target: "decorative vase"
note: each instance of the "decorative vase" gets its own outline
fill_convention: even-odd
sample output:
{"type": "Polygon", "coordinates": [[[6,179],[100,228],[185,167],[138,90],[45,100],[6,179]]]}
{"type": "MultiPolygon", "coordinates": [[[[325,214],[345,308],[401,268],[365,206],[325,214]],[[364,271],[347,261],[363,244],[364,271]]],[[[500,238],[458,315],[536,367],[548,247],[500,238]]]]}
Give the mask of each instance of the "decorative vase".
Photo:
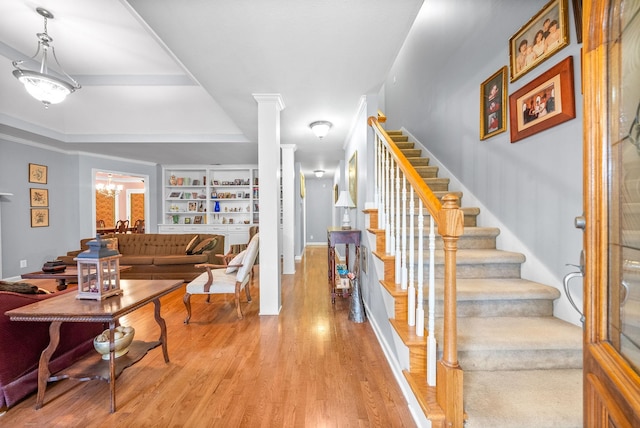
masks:
{"type": "Polygon", "coordinates": [[[184,181],[183,177],[178,177],[177,180],[177,184],[178,186],[182,186],[183,184],[183,179],[184,181]]]}
{"type": "Polygon", "coordinates": [[[175,186],[177,184],[177,180],[175,175],[171,175],[170,180],[170,185],[175,186]]]}
{"type": "Polygon", "coordinates": [[[350,307],[348,318],[350,320],[357,323],[361,323],[365,322],[365,317],[366,317],[360,289],[359,279],[355,278],[353,281],[352,292],[350,307]]]}
{"type": "Polygon", "coordinates": [[[174,224],[178,224],[179,222],[179,215],[173,215],[173,222],[174,224]]]}
{"type": "Polygon", "coordinates": [[[214,211],[216,212],[220,212],[220,206],[219,201],[217,201],[215,202],[214,211]]]}

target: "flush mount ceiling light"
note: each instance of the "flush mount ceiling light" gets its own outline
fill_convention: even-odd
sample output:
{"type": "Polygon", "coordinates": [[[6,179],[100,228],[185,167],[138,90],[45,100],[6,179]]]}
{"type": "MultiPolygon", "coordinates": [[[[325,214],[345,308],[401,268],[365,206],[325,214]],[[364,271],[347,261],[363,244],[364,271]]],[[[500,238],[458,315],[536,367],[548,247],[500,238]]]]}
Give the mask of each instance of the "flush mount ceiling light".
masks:
{"type": "Polygon", "coordinates": [[[323,170],[315,170],[313,171],[315,175],[317,178],[321,178],[324,174],[325,171],[323,170]]]}
{"type": "Polygon", "coordinates": [[[80,84],[65,72],[57,59],[54,48],[51,44],[54,39],[47,34],[47,20],[54,18],[53,14],[44,8],[39,7],[35,9],[44,19],[44,33],[37,33],[38,45],[36,52],[31,60],[37,61],[37,57],[41,53],[42,57],[40,61],[40,71],[27,70],[20,67],[24,61],[20,60],[13,61],[12,64],[17,69],[13,71],[13,75],[24,84],[26,89],[29,94],[44,104],[47,109],[50,104],[56,104],[61,102],[65,99],[67,95],[81,88],[80,84]],[[60,70],[71,82],[63,80],[48,73],[47,57],[50,50],[60,70]]]}
{"type": "Polygon", "coordinates": [[[316,121],[312,123],[309,126],[316,135],[317,137],[321,139],[325,136],[326,136],[332,126],[332,123],[328,121],[316,121]]]}

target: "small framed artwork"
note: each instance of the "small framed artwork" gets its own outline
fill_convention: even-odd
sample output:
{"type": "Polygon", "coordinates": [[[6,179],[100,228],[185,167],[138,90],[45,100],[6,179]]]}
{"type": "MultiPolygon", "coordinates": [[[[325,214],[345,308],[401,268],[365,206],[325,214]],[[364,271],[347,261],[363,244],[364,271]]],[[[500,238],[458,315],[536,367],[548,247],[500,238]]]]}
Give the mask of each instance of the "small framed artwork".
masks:
{"type": "Polygon", "coordinates": [[[182,195],[182,192],[178,191],[173,191],[169,193],[168,199],[181,199],[182,195]]]}
{"type": "Polygon", "coordinates": [[[184,220],[184,224],[191,224],[191,218],[189,217],[185,217],[184,220]]]}
{"type": "Polygon", "coordinates": [[[49,210],[46,208],[31,208],[31,228],[40,227],[49,227],[49,210]]]}
{"type": "Polygon", "coordinates": [[[305,184],[305,177],[301,172],[300,175],[300,197],[303,198],[305,197],[305,191],[306,193],[305,184]]]}
{"type": "Polygon", "coordinates": [[[357,205],[357,151],[355,151],[349,161],[348,168],[349,189],[349,193],[355,208],[357,205]]]}
{"type": "Polygon", "coordinates": [[[241,191],[237,192],[236,197],[237,198],[241,198],[239,199],[243,198],[243,193],[244,192],[241,191]]]}
{"type": "Polygon", "coordinates": [[[567,0],[551,0],[515,34],[509,39],[510,75],[512,83],[569,44],[567,0]]]}
{"type": "Polygon", "coordinates": [[[334,190],[334,204],[337,203],[339,195],[339,191],[338,186],[336,183],[334,186],[333,192],[334,190]]]}
{"type": "Polygon", "coordinates": [[[48,189],[30,188],[30,207],[49,207],[48,198],[48,189]]]}
{"type": "Polygon", "coordinates": [[[189,202],[188,205],[188,210],[189,212],[193,212],[197,211],[197,203],[195,202],[189,202]]]}
{"type": "Polygon", "coordinates": [[[360,251],[361,257],[361,263],[362,271],[366,274],[368,271],[368,252],[367,247],[363,246],[362,246],[360,251]]]}
{"type": "Polygon", "coordinates": [[[194,224],[202,224],[203,216],[199,215],[194,217],[194,224]]]}
{"type": "Polygon", "coordinates": [[[48,168],[47,166],[29,163],[29,183],[47,184],[47,178],[48,168]]]}
{"type": "Polygon", "coordinates": [[[506,106],[507,98],[506,94],[507,82],[507,66],[503,67],[482,83],[480,89],[480,139],[483,140],[506,131],[507,105],[506,106]]]}
{"type": "Polygon", "coordinates": [[[514,93],[509,96],[511,142],[515,142],[572,119],[576,117],[573,72],[573,60],[570,56],[559,63],[514,93]]]}

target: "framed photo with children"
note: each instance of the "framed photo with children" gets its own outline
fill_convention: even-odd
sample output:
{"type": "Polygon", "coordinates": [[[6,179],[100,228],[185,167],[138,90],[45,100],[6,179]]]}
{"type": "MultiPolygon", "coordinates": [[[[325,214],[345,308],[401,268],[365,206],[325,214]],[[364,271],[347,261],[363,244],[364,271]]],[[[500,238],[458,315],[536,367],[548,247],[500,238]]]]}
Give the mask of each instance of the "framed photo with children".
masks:
{"type": "Polygon", "coordinates": [[[567,0],[551,0],[517,32],[509,39],[510,81],[515,81],[555,54],[569,43],[567,0]]]}

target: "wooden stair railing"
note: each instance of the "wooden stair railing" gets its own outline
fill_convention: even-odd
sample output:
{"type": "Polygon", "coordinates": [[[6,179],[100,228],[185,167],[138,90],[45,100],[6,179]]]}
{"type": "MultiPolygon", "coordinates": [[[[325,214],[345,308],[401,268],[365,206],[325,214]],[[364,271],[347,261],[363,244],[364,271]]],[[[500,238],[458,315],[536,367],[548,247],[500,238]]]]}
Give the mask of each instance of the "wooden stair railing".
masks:
{"type": "MultiPolygon", "coordinates": [[[[428,381],[429,374],[425,374],[424,367],[414,367],[412,362],[410,371],[415,373],[409,380],[410,384],[415,383],[415,375],[422,377],[417,386],[424,396],[417,399],[420,403],[433,401],[434,396],[440,411],[434,426],[462,427],[464,421],[463,398],[463,373],[458,363],[457,350],[456,257],[458,239],[464,232],[464,215],[459,206],[459,197],[452,193],[448,194],[440,201],[381,125],[387,119],[380,112],[377,117],[369,117],[368,122],[374,132],[376,157],[375,166],[375,202],[378,209],[368,210],[371,229],[375,228],[377,251],[384,247],[386,253],[377,255],[383,260],[385,287],[393,293],[405,294],[404,302],[396,305],[395,319],[391,321],[395,328],[404,330],[405,342],[410,349],[415,348],[415,337],[424,335],[424,314],[417,316],[418,322],[414,323],[416,301],[413,268],[413,239],[410,240],[410,251],[406,249],[406,237],[401,237],[407,230],[406,218],[409,213],[411,224],[408,229],[413,233],[414,193],[419,201],[418,278],[418,307],[422,307],[422,207],[426,209],[443,240],[444,260],[444,282],[442,358],[437,362],[433,380],[428,381]],[[407,214],[407,184],[410,192],[410,208],[407,214]],[[393,290],[390,284],[401,285],[393,290]],[[409,331],[415,325],[415,331],[409,331]]],[[[422,344],[417,355],[412,355],[410,359],[420,364],[427,359],[427,351],[422,344]]],[[[433,305],[433,283],[431,280],[429,305],[433,305]]],[[[431,359],[435,358],[435,342],[428,354],[431,359]]],[[[433,314],[430,308],[429,328],[433,329],[433,314]]],[[[434,269],[433,264],[428,268],[431,279],[434,269]]],[[[429,253],[433,257],[434,247],[430,244],[429,253]]],[[[429,331],[430,340],[434,337],[434,331],[429,331]]],[[[427,418],[432,419],[427,411],[427,418]]]]}

